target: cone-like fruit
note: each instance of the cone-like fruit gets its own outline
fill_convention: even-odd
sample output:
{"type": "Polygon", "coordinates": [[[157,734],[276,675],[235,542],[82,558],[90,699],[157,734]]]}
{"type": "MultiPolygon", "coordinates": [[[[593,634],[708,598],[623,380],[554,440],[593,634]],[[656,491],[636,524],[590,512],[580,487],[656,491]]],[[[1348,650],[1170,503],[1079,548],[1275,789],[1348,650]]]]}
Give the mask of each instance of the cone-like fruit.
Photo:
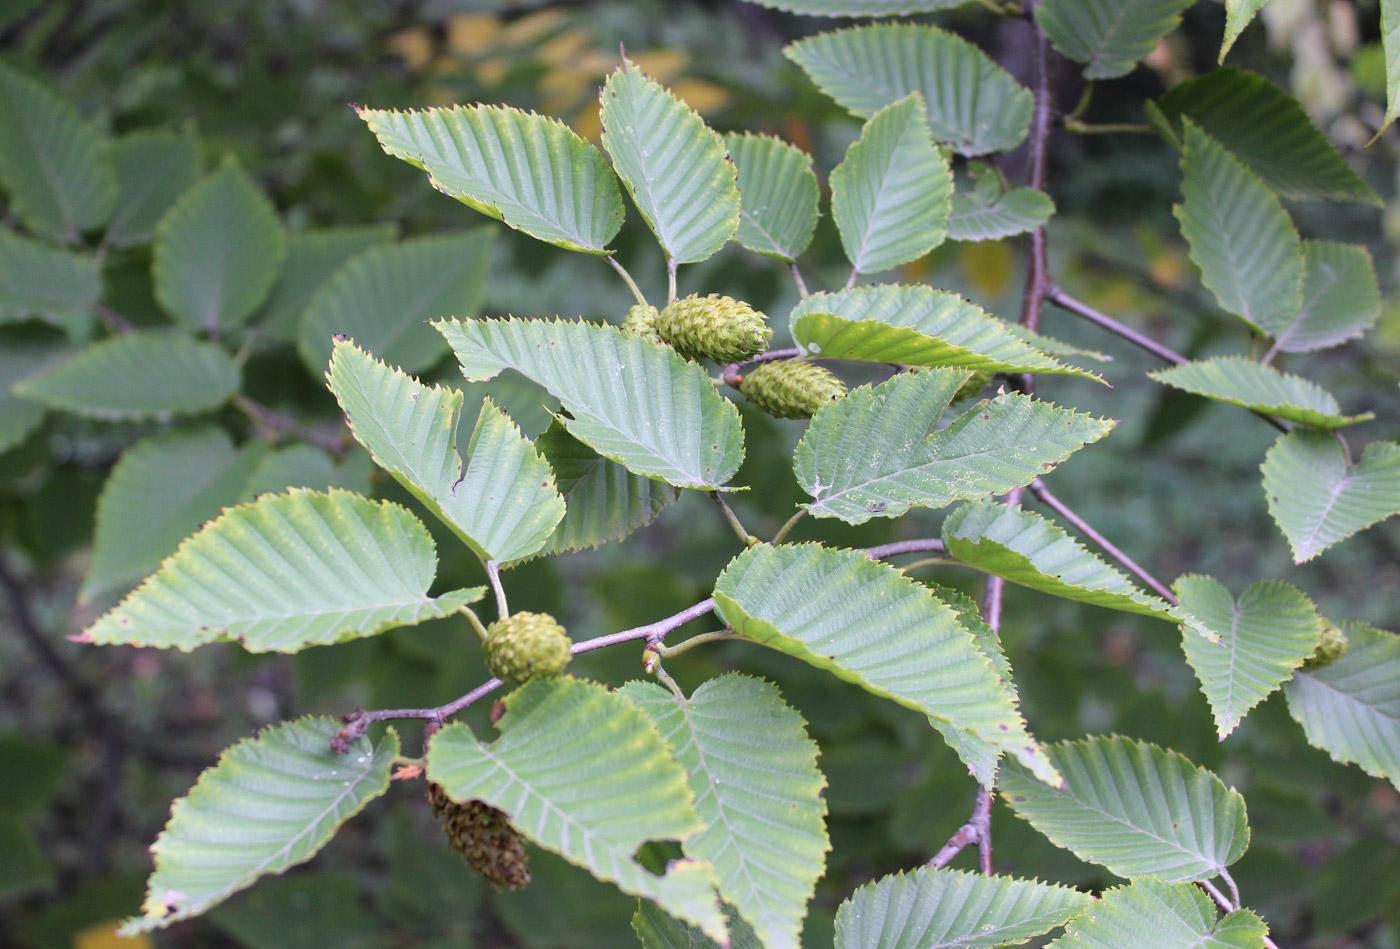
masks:
{"type": "Polygon", "coordinates": [[[511,683],[518,684],[537,678],[554,678],[559,676],[571,658],[571,642],[564,628],[549,614],[522,611],[494,622],[487,627],[487,636],[484,642],[485,662],[492,675],[511,683]]]}
{"type": "Polygon", "coordinates": [[[663,341],[656,327],[658,311],[655,307],[638,303],[629,309],[621,328],[626,334],[643,337],[659,344],[663,341]]]}
{"type": "Polygon", "coordinates": [[[704,297],[695,295],[676,300],[659,313],[654,324],[662,340],[688,358],[707,358],[723,363],[740,361],[761,352],[771,339],[772,330],[766,323],[766,317],[746,304],[726,296],[713,294],[704,297]]]}
{"type": "Polygon", "coordinates": [[[991,381],[996,373],[989,371],[974,371],[967,381],[957,391],[951,401],[955,402],[977,396],[991,381]]]}
{"type": "Polygon", "coordinates": [[[844,396],[847,392],[845,385],[825,368],[809,362],[797,360],[785,360],[760,364],[743,376],[740,389],[748,399],[765,412],[781,418],[810,418],[823,406],[844,396]]]}
{"type": "Polygon", "coordinates": [[[1343,631],[1328,621],[1324,626],[1321,636],[1319,645],[1315,651],[1304,663],[1302,667],[1306,672],[1322,668],[1331,664],[1341,658],[1349,650],[1349,643],[1343,631]]]}
{"type": "Polygon", "coordinates": [[[463,803],[454,802],[439,784],[429,782],[426,793],[435,817],[444,819],[444,831],[452,847],[463,855],[470,865],[493,883],[511,889],[521,889],[531,881],[524,839],[511,825],[503,812],[481,801],[474,800],[463,803]]]}

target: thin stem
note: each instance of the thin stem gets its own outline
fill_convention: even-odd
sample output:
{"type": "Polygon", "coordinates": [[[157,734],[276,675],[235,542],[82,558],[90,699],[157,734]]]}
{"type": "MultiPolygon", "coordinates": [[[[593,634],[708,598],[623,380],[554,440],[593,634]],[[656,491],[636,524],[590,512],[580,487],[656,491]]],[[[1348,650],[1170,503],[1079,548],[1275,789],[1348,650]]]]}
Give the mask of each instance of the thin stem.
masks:
{"type": "Polygon", "coordinates": [[[1178,600],[1171,590],[1138,564],[1130,557],[1096,530],[1082,518],[1050,492],[1041,480],[1037,479],[1028,487],[1032,494],[1057,513],[1171,604],[1178,605],[1178,600]]]}
{"type": "Polygon", "coordinates": [[[673,646],[668,647],[661,643],[656,643],[652,647],[655,652],[663,658],[670,658],[681,654],[699,645],[733,638],[734,634],[729,628],[695,635],[673,646]]]}
{"type": "Polygon", "coordinates": [[[486,560],[484,565],[489,581],[495,596],[498,618],[503,619],[511,615],[508,605],[506,595],[499,574],[499,566],[494,560],[486,560]]]}
{"type": "Polygon", "coordinates": [[[677,276],[678,262],[673,258],[668,258],[668,304],[677,300],[677,276]]]}
{"type": "MultiPolygon", "coordinates": [[[[1050,49],[1047,37],[1037,20],[1032,20],[1035,80],[1034,107],[1030,137],[1031,168],[1029,187],[1044,192],[1046,183],[1053,103],[1050,79],[1050,49]]],[[[1030,238],[1030,256],[1021,316],[1021,324],[1034,332],[1038,328],[1046,290],[1050,284],[1048,264],[1048,246],[1046,230],[1043,224],[1032,232],[1030,238]]],[[[1033,379],[1027,376],[1025,388],[1029,395],[1033,388],[1033,379]]]]}
{"type": "Polygon", "coordinates": [[[680,687],[668,673],[658,665],[652,674],[669,689],[676,698],[678,702],[683,705],[687,704],[687,699],[680,687]]]}
{"type": "Polygon", "coordinates": [[[1230,891],[1235,906],[1239,907],[1243,905],[1238,887],[1226,868],[1221,867],[1220,876],[1226,883],[1230,891]]]}
{"type": "Polygon", "coordinates": [[[731,528],[746,547],[753,547],[763,542],[761,540],[746,530],[735,513],[719,491],[706,492],[720,510],[731,528]]]}
{"type": "Polygon", "coordinates": [[[132,332],[134,328],[123,316],[104,302],[99,301],[94,306],[94,310],[99,320],[109,332],[120,335],[132,332]]]}
{"type": "Polygon", "coordinates": [[[1197,883],[1216,903],[1225,913],[1234,912],[1238,907],[1216,887],[1207,880],[1198,880],[1197,883]]]}
{"type": "Polygon", "coordinates": [[[796,358],[804,354],[803,350],[795,348],[790,348],[766,351],[741,362],[733,364],[736,368],[765,362],[796,358]]]}
{"type": "Polygon", "coordinates": [[[339,460],[344,458],[348,447],[342,438],[317,431],[294,419],[283,415],[242,393],[238,393],[232,398],[233,405],[276,438],[283,433],[292,433],[308,443],[329,452],[339,460]]]}
{"type": "MultiPolygon", "coordinates": [[[[1090,306],[1070,296],[1053,283],[1047,290],[1047,298],[1061,308],[1078,315],[1174,365],[1181,365],[1189,362],[1184,356],[1109,317],[1090,306]]],[[[1291,432],[1294,426],[1290,422],[1264,413],[1250,410],[1254,414],[1282,432],[1291,432]]]]}
{"type": "Polygon", "coordinates": [[[645,306],[649,304],[628,271],[619,263],[613,255],[607,255],[604,259],[616,270],[623,279],[633,294],[638,304],[645,306]]]}
{"type": "Polygon", "coordinates": [[[790,270],[795,281],[801,297],[806,299],[810,294],[796,262],[790,264],[790,270]]]}
{"type": "Polygon", "coordinates": [[[844,289],[851,289],[855,284],[860,272],[857,268],[853,268],[851,273],[844,285],[844,289]]]}
{"type": "Polygon", "coordinates": [[[917,539],[890,543],[874,547],[866,548],[864,551],[868,559],[876,560],[907,553],[922,552],[946,552],[941,539],[917,539]]]}
{"type": "Polygon", "coordinates": [[[808,513],[805,508],[799,508],[781,527],[770,542],[774,546],[781,544],[792,530],[808,513]]]}
{"type": "Polygon", "coordinates": [[[1071,133],[1083,135],[1100,134],[1119,134],[1124,133],[1157,135],[1158,131],[1153,125],[1142,123],[1087,123],[1066,118],[1064,128],[1071,133]]]}
{"type": "Polygon", "coordinates": [[[1086,82],[1080,98],[1073,110],[1064,117],[1065,123],[1077,121],[1086,113],[1092,100],[1096,85],[1092,79],[1086,82]]]}
{"type": "Polygon", "coordinates": [[[1264,365],[1269,365],[1280,351],[1280,344],[1276,339],[1260,361],[1264,365]]]}
{"type": "Polygon", "coordinates": [[[1058,307],[1075,314],[1151,353],[1166,362],[1176,365],[1184,364],[1189,361],[1180,354],[1160,343],[1119,322],[1066,293],[1056,285],[1052,284],[1047,290],[1047,298],[1058,307]]]}
{"type": "MultiPolygon", "coordinates": [[[[405,719],[416,719],[440,723],[500,688],[504,684],[501,679],[493,678],[453,701],[437,707],[389,709],[370,711],[358,710],[341,718],[347,724],[331,740],[331,748],[343,754],[350,742],[364,735],[371,724],[382,721],[405,719]]],[[[675,653],[665,651],[663,640],[667,634],[693,620],[714,611],[714,598],[708,598],[690,607],[653,623],[575,643],[571,646],[571,654],[577,654],[637,640],[646,640],[653,651],[662,656],[675,653]]],[[[933,538],[900,542],[869,548],[863,551],[872,559],[919,551],[943,550],[942,542],[933,538]]],[[[733,636],[732,630],[725,630],[695,636],[675,648],[681,649],[733,636]]],[[[493,562],[488,561],[488,576],[493,562]]],[[[5,576],[0,569],[0,580],[5,576]]]]}
{"type": "Polygon", "coordinates": [[[968,821],[958,829],[926,865],[936,869],[945,867],[967,846],[977,843],[979,854],[979,868],[982,874],[992,875],[991,807],[992,803],[989,788],[979,786],[972,814],[968,821]]]}
{"type": "Polygon", "coordinates": [[[951,558],[935,557],[930,558],[924,558],[902,566],[898,568],[900,573],[907,573],[913,570],[928,566],[937,566],[958,565],[959,562],[951,558]]]}
{"type": "MultiPolygon", "coordinates": [[[[358,710],[341,718],[347,724],[331,741],[332,748],[343,753],[350,742],[364,734],[370,724],[382,721],[405,719],[417,719],[440,723],[500,688],[505,683],[497,678],[492,678],[455,700],[440,706],[428,708],[406,708],[369,711],[358,710]]],[[[710,598],[669,617],[650,624],[576,643],[571,646],[571,654],[577,654],[626,642],[644,639],[657,643],[669,632],[713,610],[714,600],[710,598]]]]}
{"type": "Polygon", "coordinates": [[[468,607],[464,606],[458,610],[466,616],[476,632],[483,641],[488,637],[488,631],[474,611],[468,607]]]}
{"type": "Polygon", "coordinates": [[[676,614],[653,623],[574,644],[571,651],[576,654],[635,640],[644,639],[659,645],[666,635],[694,619],[701,617],[713,611],[714,605],[713,597],[707,599],[676,614]]]}
{"type": "Polygon", "coordinates": [[[999,631],[1001,619],[1003,599],[1004,581],[999,575],[989,574],[986,580],[982,608],[983,618],[987,625],[995,631],[999,631]]]}

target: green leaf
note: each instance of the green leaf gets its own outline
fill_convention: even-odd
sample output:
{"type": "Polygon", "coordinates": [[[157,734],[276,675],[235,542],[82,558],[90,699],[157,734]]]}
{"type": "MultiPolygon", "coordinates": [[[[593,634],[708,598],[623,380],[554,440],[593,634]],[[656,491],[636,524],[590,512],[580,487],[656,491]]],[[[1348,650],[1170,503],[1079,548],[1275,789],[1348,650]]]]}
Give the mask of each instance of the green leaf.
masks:
{"type": "Polygon", "coordinates": [[[1293,322],[1275,331],[1276,347],[1283,352],[1303,352],[1332,347],[1363,334],[1375,323],[1381,312],[1380,292],[1369,252],[1364,246],[1303,240],[1305,271],[1302,308],[1293,322]]]}
{"type": "Polygon", "coordinates": [[[1000,876],[988,876],[924,867],[910,872],[891,874],[858,889],[840,907],[836,916],[836,949],[942,949],[949,947],[983,949],[1018,944],[1065,923],[1090,901],[1090,897],[1071,888],[1000,876]]]}
{"type": "Polygon", "coordinates": [[[96,303],[101,292],[98,262],[94,258],[54,247],[0,229],[0,323],[36,317],[64,327],[75,319],[86,315],[96,303]]]}
{"type": "Polygon", "coordinates": [[[153,435],[135,444],[123,454],[105,483],[98,501],[92,558],[79,593],[79,601],[90,601],[101,594],[128,588],[153,571],[179,546],[179,542],[241,498],[246,482],[263,453],[253,450],[237,451],[225,431],[211,425],[153,435]]]}
{"type": "Polygon", "coordinates": [[[392,729],[376,748],[365,737],[353,741],[344,755],[330,750],[330,740],[341,724],[325,717],[307,717],[272,727],[225,750],[215,766],[205,771],[187,796],[174,801],[171,819],[151,849],[156,860],[141,918],[130,919],[121,931],[128,937],[201,914],[265,875],[279,873],[314,856],[346,821],[388,790],[390,769],[400,746],[392,729]]]}
{"type": "Polygon", "coordinates": [[[487,226],[448,236],[414,238],[393,245],[373,247],[351,258],[311,298],[300,321],[299,348],[303,361],[313,372],[320,373],[331,353],[334,336],[352,337],[367,350],[413,374],[434,366],[444,355],[443,343],[427,321],[452,317],[469,318],[479,312],[489,268],[494,229],[487,226]]]}
{"type": "Polygon", "coordinates": [[[9,901],[17,896],[52,890],[55,882],[54,867],[35,835],[33,823],[12,813],[0,812],[0,845],[6,858],[0,865],[0,896],[9,901]]]}
{"type": "Polygon", "coordinates": [[[740,199],[735,168],[728,159],[723,140],[707,126],[701,117],[654,80],[649,78],[627,59],[609,76],[601,93],[602,142],[640,211],[669,258],[679,264],[700,261],[713,255],[736,234],[740,215],[740,199]]]}
{"type": "Polygon", "coordinates": [[[737,171],[737,183],[741,196],[741,213],[736,239],[741,245],[755,252],[792,262],[810,244],[819,215],[819,189],[811,157],[795,146],[771,136],[742,133],[725,136],[725,144],[737,171]]]}
{"type": "Polygon", "coordinates": [[[1083,72],[1085,79],[1108,79],[1126,75],[1153,50],[1160,38],[1178,26],[1183,12],[1194,0],[1046,0],[1035,8],[1035,18],[1055,48],[1068,57],[1085,65],[1083,72]]]}
{"type": "Polygon", "coordinates": [[[677,918],[696,925],[716,941],[725,941],[723,918],[712,889],[710,865],[691,859],[673,862],[664,875],[654,875],[632,859],[638,847],[648,840],[686,840],[703,828],[684,774],[651,721],[631,702],[600,685],[567,677],[529,682],[505,698],[506,711],[497,724],[502,735],[488,746],[479,742],[465,724],[450,724],[434,735],[427,756],[428,776],[457,801],[480,800],[503,811],[516,829],[540,846],[557,853],[629,894],[646,897],[677,918]]]}
{"type": "Polygon", "coordinates": [[[1149,878],[1170,882],[1187,882],[1214,877],[1244,854],[1249,841],[1244,799],[1209,771],[1195,766],[1181,754],[1120,736],[1095,736],[1045,747],[1053,763],[1065,778],[1064,786],[1056,788],[1034,779],[1012,763],[1003,768],[999,788],[1010,807],[1058,846],[1129,879],[1149,878]]]}
{"type": "Polygon", "coordinates": [[[325,493],[296,488],[229,509],[190,538],[121,604],[97,620],[77,638],[81,642],[181,648],[183,652],[213,641],[238,641],[251,652],[294,652],[306,647],[344,641],[447,615],[482,597],[480,586],[428,597],[437,561],[433,543],[425,527],[404,508],[335,489],[325,493]]]}
{"type": "Polygon", "coordinates": [[[1045,224],[1055,212],[1054,202],[1045,192],[1030,188],[1003,189],[994,174],[986,173],[980,177],[974,190],[954,192],[948,224],[949,239],[961,241],[976,241],[995,240],[1031,231],[1045,224]]]}
{"type": "Polygon", "coordinates": [[[602,455],[627,467],[630,471],[682,487],[715,488],[733,476],[743,458],[743,432],[736,406],[717,394],[707,372],[699,364],[687,362],[670,349],[621,332],[615,327],[572,322],[507,320],[445,321],[434,324],[453,348],[468,381],[486,380],[508,367],[539,383],[559,399],[569,416],[560,419],[567,431],[602,455]]]}
{"type": "Polygon", "coordinates": [[[377,463],[439,517],[482,559],[508,564],[533,554],[546,542],[565,513],[565,502],[555,487],[555,476],[549,465],[509,417],[488,398],[483,402],[464,467],[454,442],[464,395],[456,389],[424,386],[406,374],[385,365],[347,340],[336,340],[326,379],[345,413],[352,432],[377,463]]]}
{"type": "Polygon", "coordinates": [[[749,0],[762,6],[810,16],[845,17],[876,17],[917,13],[954,8],[966,4],[969,0],[749,0]]]}
{"type": "Polygon", "coordinates": [[[724,918],[729,931],[729,943],[723,948],[699,929],[680,922],[664,913],[651,901],[639,900],[639,906],[632,919],[633,929],[644,949],[765,949],[751,928],[730,904],[723,904],[724,918]]]}
{"type": "MultiPolygon", "coordinates": [[[[349,873],[330,871],[280,876],[265,881],[234,903],[216,908],[209,921],[232,938],[244,949],[321,949],[330,945],[342,949],[371,949],[377,941],[381,918],[374,913],[361,890],[359,878],[349,873]]],[[[413,868],[419,880],[438,868],[429,869],[420,862],[413,868]]]]}
{"type": "Polygon", "coordinates": [[[751,924],[761,944],[769,949],[798,949],[803,918],[830,849],[824,821],[826,806],[820,795],[827,782],[817,767],[817,746],[806,733],[802,717],[784,702],[775,685],[733,672],[704,682],[689,699],[680,700],[666,689],[647,682],[632,682],[619,691],[652,718],[688,776],[698,812],[707,827],[685,841],[684,853],[714,866],[720,895],[751,924]]]}
{"type": "Polygon", "coordinates": [[[1331,664],[1314,670],[1298,671],[1285,687],[1290,713],[1303,727],[1309,743],[1326,751],[1333,759],[1344,764],[1355,763],[1370,775],[1387,779],[1400,788],[1400,636],[1355,622],[1340,625],[1349,642],[1348,652],[1331,664]]]}
{"type": "Polygon", "coordinates": [[[968,595],[958,590],[935,583],[925,583],[936,598],[941,600],[958,614],[960,624],[971,633],[978,648],[988,659],[1014,701],[1019,705],[1019,698],[1013,678],[1011,666],[1003,648],[999,634],[986,623],[976,602],[968,595]]]}
{"type": "Polygon", "coordinates": [[[183,194],[158,223],[153,253],[153,275],[156,298],[164,310],[187,327],[215,334],[242,325],[265,301],[285,254],[285,237],[272,204],[239,165],[231,159],[183,194]]]}
{"type": "Polygon", "coordinates": [[[1351,167],[1292,95],[1257,74],[1226,66],[1174,86],[1155,103],[1163,116],[1171,123],[1173,132],[1180,132],[1183,116],[1189,119],[1242,162],[1269,187],[1285,198],[1300,200],[1355,200],[1377,205],[1383,203],[1372,188],[1351,167]]]}
{"type": "Polygon", "coordinates": [[[570,434],[556,419],[535,442],[535,447],[545,458],[556,475],[558,488],[568,506],[564,517],[539,552],[547,555],[596,547],[608,541],[619,540],[651,522],[679,497],[679,491],[669,484],[633,474],[624,467],[601,456],[570,434]]]}
{"type": "Polygon", "coordinates": [[[1222,62],[1238,37],[1268,0],[1225,0],[1226,12],[1226,27],[1218,61],[1222,62]]]}
{"type": "Polygon", "coordinates": [[[432,186],[469,206],[535,238],[566,249],[602,254],[621,226],[625,212],[616,181],[601,152],[555,119],[507,107],[479,105],[404,111],[362,110],[358,113],[378,139],[384,151],[428,172],[432,186]]]}
{"type": "Polygon", "coordinates": [[[1007,324],[955,294],[920,285],[908,286],[885,284],[806,296],[792,309],[789,319],[794,340],[810,354],[821,358],[869,361],[928,367],[954,367],[977,370],[1080,375],[1098,379],[1094,374],[1063,364],[1034,349],[1008,328],[1007,324]]]}
{"type": "Polygon", "coordinates": [[[1204,397],[1254,410],[1304,425],[1331,430],[1366,421],[1375,416],[1369,412],[1354,416],[1344,416],[1334,396],[1310,380],[1283,372],[1241,356],[1224,356],[1202,361],[1190,362],[1147,374],[1157,381],[1204,397]]]}
{"type": "Polygon", "coordinates": [[[1184,154],[1182,160],[1184,201],[1173,208],[1203,281],[1222,308],[1235,314],[1263,333],[1271,334],[1289,325],[1298,314],[1302,303],[1303,258],[1300,237],[1276,196],[1241,162],[1186,117],[1184,154]]]}
{"type": "Polygon", "coordinates": [[[118,190],[116,203],[107,226],[106,241],[114,246],[122,247],[148,243],[153,239],[159,220],[198,179],[201,171],[199,145],[193,134],[153,130],[142,130],[125,135],[115,141],[112,156],[118,190]]]}
{"type": "Polygon", "coordinates": [[[949,514],[943,525],[943,539],[949,554],[967,565],[1045,593],[1103,607],[1131,612],[1179,623],[1187,620],[1164,601],[1139,589],[1128,578],[1067,535],[1058,525],[1032,512],[997,503],[983,501],[968,503],[949,514]]]}
{"type": "Polygon", "coordinates": [[[1098,362],[1111,362],[1114,358],[1102,352],[1069,343],[1030,330],[1018,323],[1003,323],[1004,327],[1012,334],[1043,353],[1052,356],[1064,356],[1088,359],[1098,362]]]}
{"type": "Polygon", "coordinates": [[[261,330],[273,339],[288,342],[297,342],[300,319],[317,291],[348,261],[366,249],[392,243],[398,231],[393,224],[343,227],[295,232],[288,236],[286,259],[257,319],[261,330]]]}
{"type": "Polygon", "coordinates": [[[29,376],[43,371],[49,363],[65,358],[69,353],[66,345],[53,339],[29,333],[26,328],[14,328],[0,336],[0,454],[22,443],[28,435],[42,423],[46,410],[43,404],[12,393],[13,386],[29,376]]]}
{"type": "Polygon", "coordinates": [[[935,428],[950,401],[969,374],[947,369],[899,374],[875,387],[862,386],[817,412],[796,450],[793,467],[800,485],[815,500],[804,507],[812,514],[858,524],[875,517],[899,517],[911,507],[939,508],[954,502],[1001,494],[1035,480],[1080,448],[1106,435],[1115,424],[1012,392],[976,404],[945,428],[935,428]],[[851,451],[853,444],[863,445],[863,450],[851,451]]]}
{"type": "Polygon", "coordinates": [[[1296,564],[1310,560],[1332,545],[1400,511],[1400,443],[1375,441],[1365,447],[1360,463],[1351,464],[1343,447],[1334,437],[1322,432],[1297,431],[1280,436],[1267,453],[1261,469],[1270,512],[1290,543],[1296,564]]]}
{"type": "Polygon", "coordinates": [[[933,137],[961,154],[971,156],[1011,150],[1025,138],[1030,125],[1033,95],[982,51],[956,35],[934,27],[911,24],[874,24],[807,37],[786,47],[784,52],[827,94],[852,113],[865,118],[917,91],[924,95],[933,137]]]}
{"type": "Polygon", "coordinates": [[[369,491],[369,459],[361,455],[363,465],[356,465],[353,457],[339,464],[326,450],[304,443],[297,443],[262,453],[244,485],[239,500],[253,500],[261,494],[278,492],[290,487],[300,487],[321,490],[337,487],[364,493],[369,491]]]}
{"type": "Polygon", "coordinates": [[[0,115],[5,116],[5,134],[0,135],[0,181],[5,185],[13,211],[31,231],[68,243],[78,243],[83,232],[105,223],[116,199],[117,187],[110,154],[110,143],[65,100],[46,86],[4,64],[0,64],[0,115]]]}
{"type": "Polygon", "coordinates": [[[926,110],[921,95],[915,93],[878,111],[865,125],[858,140],[849,147],[843,162],[830,172],[832,214],[839,230],[845,253],[857,273],[876,273],[922,257],[946,238],[953,182],[948,163],[929,136],[926,110]]]}
{"type": "Polygon", "coordinates": [[[30,377],[15,386],[15,392],[50,406],[87,417],[106,420],[165,419],[175,415],[197,414],[218,408],[237,392],[240,384],[240,370],[223,350],[212,344],[160,332],[136,332],[108,338],[84,348],[70,360],[46,372],[30,377]]]}
{"type": "Polygon", "coordinates": [[[1054,949],[1121,949],[1128,946],[1152,946],[1161,949],[1264,949],[1268,928],[1253,910],[1239,909],[1219,918],[1214,903],[1204,891],[1192,885],[1145,880],[1106,891],[1100,899],[1067,925],[1065,934],[1049,945],[1054,949]]]}
{"type": "Polygon", "coordinates": [[[985,786],[992,783],[998,753],[1008,752],[1025,762],[1042,781],[1058,781],[1058,777],[1029,733],[1009,693],[954,611],[888,564],[871,561],[861,551],[824,548],[814,544],[751,547],[732,561],[715,584],[716,610],[735,633],[779,650],[898,703],[929,715],[985,786]]]}
{"type": "MultiPolygon", "coordinates": [[[[1400,115],[1400,0],[1380,0],[1381,28],[1385,65],[1385,81],[1387,104],[1383,120],[1373,140],[1400,115]]],[[[1261,0],[1250,0],[1250,2],[1258,2],[1262,4],[1261,0]]]]}
{"type": "Polygon", "coordinates": [[[1294,586],[1278,581],[1263,581],[1248,587],[1237,602],[1226,588],[1211,576],[1189,575],[1178,578],[1174,585],[1182,607],[1219,636],[1219,646],[1189,633],[1183,637],[1183,649],[1210,704],[1222,740],[1232,732],[1246,713],[1270,694],[1315,651],[1324,625],[1310,599],[1294,586]]]}

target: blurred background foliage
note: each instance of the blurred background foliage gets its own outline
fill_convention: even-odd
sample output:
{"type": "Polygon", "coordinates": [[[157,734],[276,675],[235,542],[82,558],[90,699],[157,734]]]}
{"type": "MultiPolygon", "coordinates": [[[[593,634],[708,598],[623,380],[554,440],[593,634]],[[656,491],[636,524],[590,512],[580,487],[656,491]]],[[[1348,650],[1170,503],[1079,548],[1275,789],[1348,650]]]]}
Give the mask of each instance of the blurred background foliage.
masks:
{"type": "MultiPolygon", "coordinates": [[[[0,59],[58,88],[105,130],[191,129],[209,167],[233,153],[273,199],[288,229],[393,222],[405,236],[460,231],[483,219],[432,190],[417,171],[384,156],[348,103],[400,108],[483,100],[557,115],[585,137],[598,137],[597,88],[625,51],[720,129],[773,132],[811,152],[824,173],[836,163],[860,126],[816,91],[780,53],[786,41],[834,26],[730,0],[488,4],[444,0],[9,0],[0,6],[0,59]]],[[[285,716],[448,701],[485,677],[475,634],[455,619],[289,657],[250,656],[225,645],[186,654],[73,646],[65,641],[107,604],[74,605],[91,550],[95,496],[117,455],[153,427],[58,419],[0,460],[0,947],[115,947],[112,922],[136,911],[149,867],[146,851],[179,796],[223,746],[285,716]]],[[[1400,798],[1394,788],[1307,746],[1276,694],[1222,744],[1171,626],[1011,589],[1002,630],[1031,725],[1043,741],[1113,731],[1177,748],[1245,793],[1254,839],[1235,876],[1284,946],[1400,947],[1400,798]]],[[[1257,467],[1274,432],[1244,413],[1152,384],[1149,357],[1049,306],[1041,331],[1110,354],[1108,390],[1061,376],[1042,379],[1042,396],[1124,420],[1112,436],[1063,467],[1050,483],[1060,497],[1162,578],[1209,571],[1236,590],[1265,577],[1298,583],[1331,619],[1400,626],[1400,542],[1393,524],[1366,532],[1305,567],[1295,567],[1266,510],[1257,467]]],[[[286,949],[332,946],[607,946],[632,944],[630,900],[548,854],[535,854],[535,884],[521,893],[493,893],[447,849],[413,787],[351,823],[313,864],[261,884],[209,916],[147,938],[145,944],[286,949]]],[[[1381,114],[1383,70],[1374,0],[1273,0],[1230,57],[1289,88],[1389,205],[1293,204],[1303,235],[1368,244],[1375,258],[1388,309],[1367,339],[1290,364],[1333,390],[1349,412],[1375,411],[1362,437],[1394,437],[1399,410],[1400,312],[1394,292],[1400,229],[1396,130],[1363,149],[1381,114]]],[[[668,666],[685,688],[734,666],[775,679],[821,743],[834,850],[811,911],[804,944],[830,945],[831,913],[857,884],[922,862],[965,820],[975,786],[923,719],[773,652],[732,643],[693,651],[668,666]]],[[[1200,287],[1169,209],[1179,195],[1178,155],[1155,135],[1078,136],[1055,134],[1049,188],[1060,210],[1049,229],[1053,271],[1069,292],[1193,357],[1240,349],[1247,335],[1200,287]]],[[[689,497],[623,544],[518,567],[506,577],[514,604],[557,614],[578,640],[650,621],[699,601],[735,548],[729,529],[701,497],[689,497]]],[[[620,321],[631,298],[609,267],[497,227],[484,312],[620,321]]],[[[1143,100],[1214,65],[1224,18],[1220,4],[1201,1],[1135,73],[1097,89],[1089,120],[1141,123],[1143,100]]],[[[1017,240],[944,246],[900,276],[955,290],[1007,318],[1018,312],[1024,247],[1017,240]]],[[[750,447],[734,505],[749,528],[771,534],[800,498],[789,463],[800,428],[742,408],[750,447]]],[[[681,292],[727,292],[775,315],[779,346],[796,289],[781,267],[734,246],[681,274],[681,292]]],[[[999,808],[993,821],[998,871],[1097,888],[1113,882],[999,808]]],[[[288,348],[260,354],[246,375],[261,400],[330,432],[340,423],[334,403],[288,348]]],[[[930,18],[974,40],[1023,80],[1030,66],[1028,29],[974,6],[930,18]]],[[[106,300],[137,325],[158,322],[144,248],[106,261],[106,300]]],[[[802,523],[797,537],[859,546],[936,533],[940,513],[917,511],[895,524],[802,523]]],[[[662,293],[662,257],[633,213],[617,246],[649,295],[662,293]]],[[[548,421],[546,398],[520,378],[483,385],[533,434],[548,421]]],[[[847,274],[830,220],[802,264],[812,289],[838,287],[847,274]]],[[[575,671],[615,684],[640,674],[638,650],[626,647],[581,656],[575,671]]],[[[441,533],[442,589],[480,581],[476,559],[441,533]]],[[[1058,70],[1056,100],[1066,109],[1081,95],[1075,69],[1058,70]]],[[[979,578],[948,569],[938,580],[977,594],[979,578]]],[[[375,478],[373,491],[412,504],[388,479],[375,478]]],[[[1013,182],[1023,177],[1023,154],[1000,162],[1013,182]]],[[[435,381],[463,384],[447,363],[426,374],[435,381]]]]}

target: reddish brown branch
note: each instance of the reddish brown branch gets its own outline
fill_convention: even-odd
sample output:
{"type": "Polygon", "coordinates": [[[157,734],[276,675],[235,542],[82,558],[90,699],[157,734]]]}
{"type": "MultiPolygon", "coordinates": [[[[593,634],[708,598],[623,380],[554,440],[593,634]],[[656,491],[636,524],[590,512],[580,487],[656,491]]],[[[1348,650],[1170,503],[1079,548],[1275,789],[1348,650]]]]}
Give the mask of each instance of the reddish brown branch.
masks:
{"type": "MultiPolygon", "coordinates": [[[[1032,17],[1034,74],[1034,107],[1030,135],[1030,168],[1029,187],[1044,192],[1046,183],[1048,160],[1048,147],[1052,123],[1053,102],[1050,81],[1050,48],[1045,33],[1032,17]]],[[[1047,289],[1050,285],[1046,228],[1043,224],[1031,233],[1029,263],[1020,322],[1032,331],[1037,330],[1047,289]]]]}
{"type": "Polygon", "coordinates": [[[991,875],[993,871],[992,859],[991,816],[992,798],[988,788],[979,786],[972,814],[968,821],[957,830],[926,865],[936,869],[944,868],[967,846],[976,844],[979,852],[979,869],[983,874],[991,875]]]}
{"type": "Polygon", "coordinates": [[[1038,479],[1029,486],[1031,493],[1067,521],[1171,604],[1177,605],[1177,599],[1170,589],[1164,585],[1085,521],[1047,489],[1042,481],[1038,479]]]}

